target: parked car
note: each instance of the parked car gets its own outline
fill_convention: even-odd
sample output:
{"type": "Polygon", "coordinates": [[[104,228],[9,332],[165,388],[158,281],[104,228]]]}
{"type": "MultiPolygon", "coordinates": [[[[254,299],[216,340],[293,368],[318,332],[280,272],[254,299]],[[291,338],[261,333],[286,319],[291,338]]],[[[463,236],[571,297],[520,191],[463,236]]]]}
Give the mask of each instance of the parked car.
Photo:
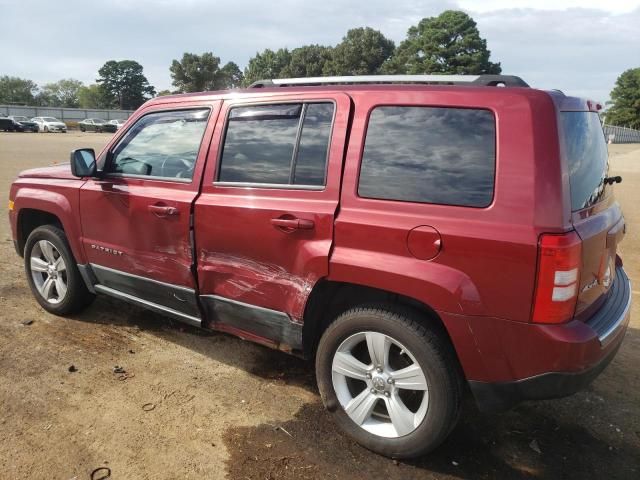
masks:
{"type": "Polygon", "coordinates": [[[91,118],[92,119],[86,119],[78,123],[79,128],[83,132],[87,131],[104,132],[116,132],[118,126],[108,123],[104,120],[91,118]]]}
{"type": "Polygon", "coordinates": [[[126,121],[126,119],[113,119],[108,122],[108,123],[114,125],[115,125],[117,130],[121,129],[124,125],[126,121]]]}
{"type": "Polygon", "coordinates": [[[31,121],[25,116],[9,116],[8,118],[12,119],[13,121],[17,123],[22,127],[22,131],[38,132],[39,128],[37,123],[31,121]]]}
{"type": "Polygon", "coordinates": [[[53,117],[35,117],[30,120],[38,125],[38,131],[47,133],[50,132],[58,132],[67,133],[67,127],[65,123],[53,117]]]}
{"type": "Polygon", "coordinates": [[[71,164],[24,171],[11,186],[9,215],[17,253],[24,256],[28,282],[38,303],[51,314],[68,315],[84,308],[100,293],[148,308],[190,324],[231,333],[314,361],[321,399],[342,430],[370,450],[394,457],[413,457],[432,450],[446,438],[459,416],[462,397],[468,386],[481,411],[501,411],[521,401],[566,396],[586,386],[614,358],[628,327],[631,298],[630,284],[617,248],[627,229],[613,186],[622,179],[608,175],[607,149],[595,102],[528,87],[519,77],[486,75],[478,76],[415,76],[339,77],[261,81],[246,90],[159,97],[146,103],[97,157],[91,148],[72,151],[71,164]]]}
{"type": "Polygon", "coordinates": [[[8,117],[4,117],[0,116],[0,131],[11,132],[19,131],[23,131],[23,127],[12,119],[8,117]]]}

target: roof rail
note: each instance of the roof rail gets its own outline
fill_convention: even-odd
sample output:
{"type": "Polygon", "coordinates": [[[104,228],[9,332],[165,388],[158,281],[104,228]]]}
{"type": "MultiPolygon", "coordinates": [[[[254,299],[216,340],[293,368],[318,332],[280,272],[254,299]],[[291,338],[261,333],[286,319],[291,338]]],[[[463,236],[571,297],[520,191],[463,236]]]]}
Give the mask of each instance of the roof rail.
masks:
{"type": "Polygon", "coordinates": [[[504,75],[490,75],[372,75],[350,76],[335,76],[260,80],[251,84],[249,88],[328,85],[337,84],[395,84],[399,83],[420,84],[437,84],[483,86],[530,87],[527,83],[518,76],[504,75]]]}

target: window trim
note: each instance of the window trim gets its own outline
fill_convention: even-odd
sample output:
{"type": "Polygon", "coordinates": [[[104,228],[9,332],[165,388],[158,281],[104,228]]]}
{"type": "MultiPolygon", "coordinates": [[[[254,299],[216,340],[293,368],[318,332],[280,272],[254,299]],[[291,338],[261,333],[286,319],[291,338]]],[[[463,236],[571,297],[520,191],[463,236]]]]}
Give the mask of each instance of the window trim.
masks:
{"type": "Polygon", "coordinates": [[[355,181],[355,197],[360,200],[379,202],[396,202],[401,204],[408,203],[418,205],[460,208],[479,210],[485,210],[489,209],[494,205],[496,198],[496,188],[498,168],[498,117],[496,113],[492,108],[475,106],[463,106],[403,103],[382,103],[371,106],[367,113],[365,124],[363,129],[361,149],[360,148],[357,175],[355,181]],[[453,204],[445,203],[421,202],[413,200],[393,199],[360,196],[360,181],[367,137],[370,123],[371,116],[374,110],[381,107],[434,108],[464,110],[477,110],[490,112],[493,117],[494,123],[494,149],[492,195],[488,204],[481,206],[453,204]]]}
{"type": "Polygon", "coordinates": [[[313,191],[324,191],[327,186],[330,156],[337,111],[337,102],[331,98],[306,99],[302,98],[280,101],[274,100],[243,103],[231,103],[225,113],[224,126],[216,158],[216,170],[213,182],[214,187],[229,188],[254,188],[313,191]],[[301,104],[302,108],[294,148],[290,165],[289,182],[295,177],[295,170],[304,120],[306,113],[309,104],[322,104],[330,102],[333,106],[333,112],[325,160],[324,177],[324,185],[294,184],[281,184],[254,182],[242,182],[220,181],[222,161],[231,112],[233,108],[238,108],[270,105],[301,104]]]}
{"type": "Polygon", "coordinates": [[[121,173],[109,171],[113,164],[113,152],[125,139],[127,135],[141,120],[150,115],[162,113],[181,112],[203,110],[207,110],[208,112],[205,123],[205,127],[201,138],[195,160],[196,164],[201,151],[204,138],[206,133],[207,127],[211,119],[212,106],[191,106],[193,107],[152,110],[138,117],[134,123],[128,127],[126,131],[122,132],[118,140],[108,149],[105,165],[103,170],[105,178],[129,178],[141,180],[161,181],[168,182],[186,184],[194,183],[195,178],[185,178],[144,175],[121,173]]]}

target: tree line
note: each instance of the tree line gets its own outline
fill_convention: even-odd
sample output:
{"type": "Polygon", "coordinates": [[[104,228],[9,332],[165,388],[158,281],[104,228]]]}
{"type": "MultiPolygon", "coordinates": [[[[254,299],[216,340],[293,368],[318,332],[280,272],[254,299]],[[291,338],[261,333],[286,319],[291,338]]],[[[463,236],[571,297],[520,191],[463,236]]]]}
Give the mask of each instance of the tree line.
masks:
{"type": "MultiPolygon", "coordinates": [[[[425,18],[409,28],[405,39],[398,45],[379,31],[369,27],[350,29],[337,45],[331,46],[312,44],[294,48],[266,49],[254,55],[243,70],[232,61],[223,64],[220,58],[212,52],[197,53],[184,53],[182,58],[173,60],[169,68],[174,89],[157,92],[144,75],[142,65],[133,60],[109,61],[101,68],[95,84],[85,85],[75,79],[65,79],[39,87],[30,80],[6,76],[0,77],[0,104],[8,103],[60,107],[136,109],[148,99],[156,95],[228,89],[245,86],[262,79],[343,75],[400,74],[501,74],[501,63],[491,61],[491,54],[474,21],[468,14],[460,11],[448,10],[437,16],[425,18]]],[[[607,112],[607,123],[640,129],[640,68],[625,71],[617,80],[607,112]]]]}

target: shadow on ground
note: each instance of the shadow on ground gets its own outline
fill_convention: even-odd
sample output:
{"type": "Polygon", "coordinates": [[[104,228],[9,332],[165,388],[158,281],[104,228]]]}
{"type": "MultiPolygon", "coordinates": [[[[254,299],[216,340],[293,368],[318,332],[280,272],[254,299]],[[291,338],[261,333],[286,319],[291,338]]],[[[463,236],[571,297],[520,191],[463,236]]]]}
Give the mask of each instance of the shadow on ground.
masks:
{"type": "MultiPolygon", "coordinates": [[[[388,478],[499,478],[582,479],[587,478],[634,479],[640,476],[640,433],[636,432],[637,439],[628,439],[613,446],[598,438],[578,423],[574,415],[567,419],[566,411],[584,407],[584,416],[594,413],[593,408],[619,408],[606,402],[597,407],[572,399],[524,404],[502,415],[480,415],[468,397],[460,423],[444,444],[428,456],[412,461],[394,461],[369,452],[347,438],[337,429],[319,401],[304,406],[292,420],[280,425],[268,423],[253,427],[232,428],[224,435],[230,456],[227,465],[229,478],[269,479],[388,478]]],[[[108,298],[98,298],[91,308],[76,316],[73,320],[143,330],[221,362],[237,367],[259,377],[316,391],[313,364],[277,351],[244,342],[228,335],[186,326],[148,311],[129,306],[108,298]],[[250,354],[228,355],[229,349],[219,348],[221,342],[237,342],[237,349],[250,350],[250,354]]],[[[640,338],[637,330],[631,328],[625,341],[635,345],[640,338]]]]}

